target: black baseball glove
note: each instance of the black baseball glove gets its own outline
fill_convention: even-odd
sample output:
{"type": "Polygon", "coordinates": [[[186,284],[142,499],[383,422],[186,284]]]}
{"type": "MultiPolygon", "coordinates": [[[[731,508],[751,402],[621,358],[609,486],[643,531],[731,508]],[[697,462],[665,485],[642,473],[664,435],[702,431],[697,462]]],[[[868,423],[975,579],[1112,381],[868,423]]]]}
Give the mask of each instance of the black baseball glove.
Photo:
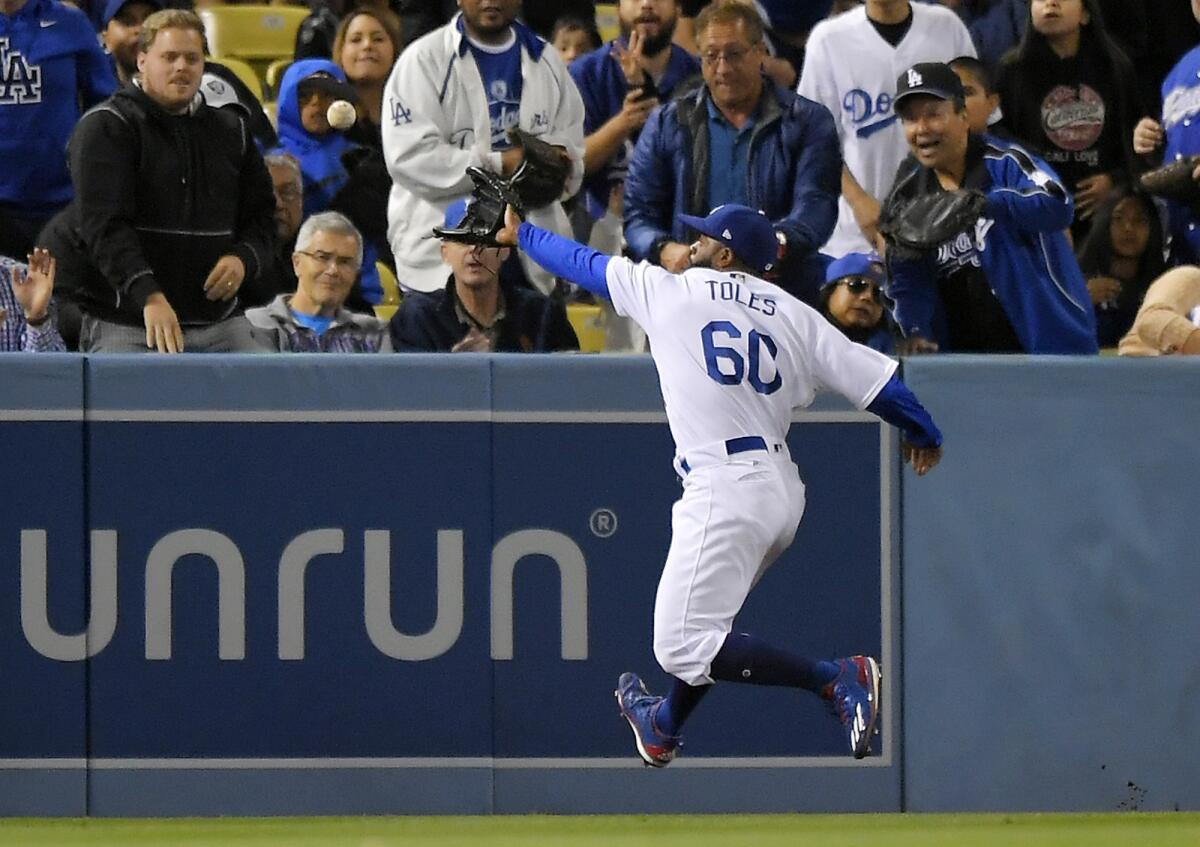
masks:
{"type": "Polygon", "coordinates": [[[526,208],[538,208],[559,200],[563,193],[571,168],[570,160],[560,148],[551,145],[516,127],[508,129],[508,137],[512,144],[523,149],[523,160],[510,178],[511,183],[526,208]]]}
{"type": "Polygon", "coordinates": [[[1195,209],[1200,209],[1200,187],[1191,176],[1200,162],[1200,155],[1190,155],[1177,160],[1169,164],[1147,172],[1140,177],[1140,184],[1143,190],[1153,195],[1178,202],[1195,209]]]}
{"type": "Polygon", "coordinates": [[[987,197],[979,191],[965,189],[949,192],[939,192],[920,195],[905,205],[890,208],[878,225],[889,244],[909,251],[922,252],[934,249],[943,243],[972,228],[984,209],[987,197]]]}
{"type": "Polygon", "coordinates": [[[523,208],[521,201],[509,180],[492,172],[472,166],[466,172],[472,179],[474,186],[464,219],[454,228],[436,227],[432,230],[436,237],[446,240],[495,247],[501,246],[496,241],[495,236],[504,226],[505,210],[510,205],[523,218],[523,208]]]}

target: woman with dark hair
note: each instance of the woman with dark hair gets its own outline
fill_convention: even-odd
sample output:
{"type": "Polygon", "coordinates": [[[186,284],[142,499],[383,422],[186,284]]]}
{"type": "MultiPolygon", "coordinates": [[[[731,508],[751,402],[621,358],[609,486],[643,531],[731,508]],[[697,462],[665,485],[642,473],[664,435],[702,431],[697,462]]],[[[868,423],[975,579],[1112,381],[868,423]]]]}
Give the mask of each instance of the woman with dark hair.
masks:
{"type": "Polygon", "coordinates": [[[1075,190],[1076,222],[1072,229],[1077,238],[1087,234],[1087,221],[1117,186],[1130,184],[1139,167],[1132,147],[1133,127],[1144,112],[1136,74],[1129,59],[1106,31],[1098,0],[1031,0],[1029,24],[1019,45],[1001,61],[997,82],[1006,129],[1015,138],[1027,144],[1053,168],[1067,186],[1075,190]]]}
{"type": "Polygon", "coordinates": [[[357,143],[381,149],[380,127],[384,87],[401,49],[401,35],[399,22],[395,15],[385,9],[364,6],[353,10],[343,18],[336,32],[332,48],[332,59],[345,72],[347,80],[354,88],[358,96],[359,109],[358,120],[347,136],[357,143]]]}
{"type": "Polygon", "coordinates": [[[1084,273],[1095,310],[1098,342],[1101,347],[1114,347],[1132,325],[1147,288],[1165,269],[1163,228],[1157,209],[1150,197],[1141,192],[1119,189],[1096,213],[1091,231],[1077,252],[1080,266],[1084,273]]]}

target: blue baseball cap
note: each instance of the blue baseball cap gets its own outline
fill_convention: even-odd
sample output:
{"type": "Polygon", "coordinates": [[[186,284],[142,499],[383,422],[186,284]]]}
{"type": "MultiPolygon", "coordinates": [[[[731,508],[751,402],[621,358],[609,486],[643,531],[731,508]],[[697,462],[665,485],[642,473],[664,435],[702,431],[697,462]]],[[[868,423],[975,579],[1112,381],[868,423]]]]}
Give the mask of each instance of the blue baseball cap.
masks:
{"type": "Polygon", "coordinates": [[[693,229],[727,245],[745,264],[763,271],[770,271],[779,257],[779,242],[772,224],[763,212],[738,204],[724,204],[715,208],[705,218],[680,214],[679,219],[693,229]]]}
{"type": "Polygon", "coordinates": [[[101,19],[101,29],[106,29],[108,25],[120,12],[127,4],[134,2],[139,2],[151,7],[152,11],[159,11],[165,8],[164,0],[108,0],[104,7],[104,9],[101,19]]]}
{"type": "Polygon", "coordinates": [[[846,277],[853,276],[859,276],[866,277],[874,281],[882,287],[886,280],[882,268],[883,259],[875,253],[850,253],[831,262],[826,269],[824,286],[831,285],[846,277]]]}
{"type": "Polygon", "coordinates": [[[447,208],[444,219],[444,227],[450,229],[458,227],[466,215],[468,207],[468,199],[464,198],[455,201],[447,208]]]}

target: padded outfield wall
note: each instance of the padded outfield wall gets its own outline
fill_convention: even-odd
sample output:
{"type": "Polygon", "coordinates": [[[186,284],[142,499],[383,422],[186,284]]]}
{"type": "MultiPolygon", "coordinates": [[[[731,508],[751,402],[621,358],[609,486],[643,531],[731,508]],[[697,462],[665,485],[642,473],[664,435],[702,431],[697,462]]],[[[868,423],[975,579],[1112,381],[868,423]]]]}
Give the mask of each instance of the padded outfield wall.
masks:
{"type": "Polygon", "coordinates": [[[871,417],[826,397],[798,418],[788,441],[808,486],[808,509],[796,543],[751,596],[739,624],[818,656],[867,651],[883,656],[888,688],[877,755],[858,763],[843,755],[839,729],[815,697],[775,690],[723,685],[689,723],[686,754],[664,772],[640,767],[610,693],[619,671],[636,668],[661,689],[650,646],[651,607],[678,487],[653,367],[646,357],[9,357],[0,369],[0,435],[6,503],[0,521],[0,813],[42,815],[830,811],[1022,809],[1200,808],[1200,783],[1182,715],[1197,687],[1195,509],[1189,499],[1200,452],[1192,435],[1199,370],[1188,363],[944,358],[905,362],[907,377],[948,433],[946,462],[926,480],[900,473],[894,435],[871,417]]]}

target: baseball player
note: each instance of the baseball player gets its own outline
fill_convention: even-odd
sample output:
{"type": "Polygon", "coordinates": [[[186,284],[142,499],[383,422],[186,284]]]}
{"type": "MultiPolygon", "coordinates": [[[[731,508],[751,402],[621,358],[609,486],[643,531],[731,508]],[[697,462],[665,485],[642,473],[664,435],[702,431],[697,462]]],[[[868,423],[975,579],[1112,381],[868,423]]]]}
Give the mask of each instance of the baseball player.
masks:
{"type": "Polygon", "coordinates": [[[867,0],[865,5],[818,24],[809,36],[798,90],[801,95],[825,105],[834,116],[842,146],[844,164],[837,225],[823,251],[837,258],[851,252],[868,252],[879,247],[875,240],[882,199],[887,195],[897,169],[909,150],[893,107],[894,82],[898,74],[916,62],[949,61],[957,56],[976,55],[969,33],[957,15],[946,7],[902,0],[867,0]]]}
{"type": "Polygon", "coordinates": [[[672,510],[673,538],[656,596],[653,647],[661,667],[674,677],[668,697],[650,696],[637,674],[622,674],[615,693],[644,763],[661,768],[674,759],[683,722],[716,680],[805,688],[832,701],[846,730],[850,750],[857,759],[868,753],[879,707],[881,673],[876,660],[862,655],[822,662],[803,658],[746,633],[731,632],[733,621],[752,587],[794,538],[804,507],[805,490],[785,442],[794,408],[810,405],[820,384],[903,429],[905,457],[922,476],[934,467],[942,455],[940,431],[896,374],[897,362],[848,339],[814,310],[759,277],[777,260],[777,242],[771,222],[762,212],[731,203],[714,209],[706,218],[682,216],[701,236],[691,247],[691,268],[676,275],[654,265],[606,255],[517,219],[510,207],[495,241],[518,248],[548,270],[611,300],[617,313],[635,320],[649,336],[676,451],[674,465],[683,482],[683,494],[672,510]]]}

